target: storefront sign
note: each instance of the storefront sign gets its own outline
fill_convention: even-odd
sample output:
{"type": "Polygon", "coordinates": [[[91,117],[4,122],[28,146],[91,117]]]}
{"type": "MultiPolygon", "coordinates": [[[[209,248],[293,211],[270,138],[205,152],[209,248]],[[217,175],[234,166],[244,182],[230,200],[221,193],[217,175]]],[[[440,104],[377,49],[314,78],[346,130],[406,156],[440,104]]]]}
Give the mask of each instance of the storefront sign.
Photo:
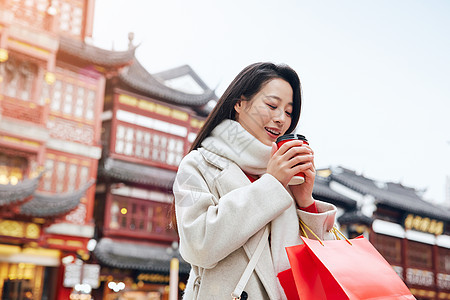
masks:
{"type": "Polygon", "coordinates": [[[65,287],[74,287],[81,282],[81,271],[82,265],[80,264],[72,263],[74,264],[69,264],[65,266],[64,278],[63,285],[65,287]]]}
{"type": "Polygon", "coordinates": [[[405,229],[410,230],[415,230],[433,234],[437,235],[441,235],[443,232],[444,227],[444,223],[443,221],[439,221],[425,217],[417,216],[419,215],[408,214],[406,218],[405,217],[404,225],[405,229]]]}
{"type": "Polygon", "coordinates": [[[96,264],[84,264],[83,267],[84,267],[83,272],[83,277],[82,284],[87,284],[91,286],[94,290],[100,286],[99,275],[100,277],[100,269],[101,269],[100,265],[96,264]]]}
{"type": "Polygon", "coordinates": [[[446,290],[450,290],[450,275],[448,274],[438,273],[437,276],[437,285],[439,289],[446,290]]]}
{"type": "Polygon", "coordinates": [[[156,103],[137,98],[129,95],[124,94],[120,94],[118,98],[119,102],[126,105],[132,106],[161,115],[174,118],[175,119],[183,121],[188,121],[189,117],[189,114],[185,112],[156,103]]]}
{"type": "Polygon", "coordinates": [[[434,282],[434,276],[433,272],[423,270],[408,268],[406,271],[406,282],[410,284],[414,284],[429,287],[433,286],[434,282]]]}
{"type": "Polygon", "coordinates": [[[34,223],[30,223],[17,221],[13,220],[6,220],[0,219],[0,235],[12,237],[32,239],[38,239],[40,236],[40,226],[34,223]]]}
{"type": "Polygon", "coordinates": [[[169,283],[170,279],[170,277],[169,275],[165,275],[153,273],[139,273],[137,277],[137,281],[140,281],[152,283],[169,283]]]}
{"type": "Polygon", "coordinates": [[[65,265],[64,281],[63,283],[64,287],[74,287],[78,284],[86,284],[90,285],[94,289],[99,287],[100,265],[94,264],[86,264],[75,263],[71,264],[65,265]]]}

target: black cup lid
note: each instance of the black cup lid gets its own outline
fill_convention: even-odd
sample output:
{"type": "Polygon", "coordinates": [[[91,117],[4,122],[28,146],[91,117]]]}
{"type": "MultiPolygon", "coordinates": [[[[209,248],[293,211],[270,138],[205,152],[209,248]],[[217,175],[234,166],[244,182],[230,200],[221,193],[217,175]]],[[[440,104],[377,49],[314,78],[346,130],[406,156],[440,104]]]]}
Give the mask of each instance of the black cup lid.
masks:
{"type": "Polygon", "coordinates": [[[285,140],[300,140],[307,141],[306,137],[302,135],[298,134],[286,134],[277,138],[276,143],[278,143],[285,140]]]}

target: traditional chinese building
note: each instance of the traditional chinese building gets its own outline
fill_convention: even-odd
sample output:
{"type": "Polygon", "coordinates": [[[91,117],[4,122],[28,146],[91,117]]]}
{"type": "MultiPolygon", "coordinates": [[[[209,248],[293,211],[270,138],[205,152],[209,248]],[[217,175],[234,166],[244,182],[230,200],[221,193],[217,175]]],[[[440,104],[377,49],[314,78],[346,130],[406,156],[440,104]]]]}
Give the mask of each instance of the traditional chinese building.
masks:
{"type": "Polygon", "coordinates": [[[133,49],[122,52],[114,52],[97,49],[83,42],[92,32],[93,0],[62,0],[58,1],[36,0],[19,1],[0,1],[0,298],[5,299],[68,299],[75,285],[84,281],[94,287],[99,284],[95,266],[80,266],[89,258],[88,243],[94,236],[93,211],[98,162],[101,156],[101,117],[105,87],[105,78],[131,62],[134,56],[133,49]]]}
{"type": "Polygon", "coordinates": [[[412,188],[406,187],[398,183],[382,182],[370,179],[353,171],[340,167],[320,171],[317,173],[328,180],[330,189],[356,201],[357,205],[356,209],[341,212],[338,221],[340,225],[350,237],[360,234],[364,234],[391,265],[398,274],[404,281],[417,299],[450,299],[450,209],[433,205],[423,200],[419,192],[412,188]]]}
{"type": "Polygon", "coordinates": [[[124,297],[142,297],[139,299],[168,299],[170,262],[173,257],[179,258],[180,294],[184,287],[190,266],[181,259],[177,247],[178,237],[176,231],[170,227],[170,211],[173,199],[172,186],[178,165],[189,148],[205,118],[217,100],[216,96],[188,65],[151,75],[135,58],[133,63],[107,81],[104,106],[102,130],[103,154],[99,168],[95,212],[98,229],[98,244],[94,252],[96,258],[102,266],[100,295],[104,299],[116,299],[117,293],[122,293],[124,297]]]}

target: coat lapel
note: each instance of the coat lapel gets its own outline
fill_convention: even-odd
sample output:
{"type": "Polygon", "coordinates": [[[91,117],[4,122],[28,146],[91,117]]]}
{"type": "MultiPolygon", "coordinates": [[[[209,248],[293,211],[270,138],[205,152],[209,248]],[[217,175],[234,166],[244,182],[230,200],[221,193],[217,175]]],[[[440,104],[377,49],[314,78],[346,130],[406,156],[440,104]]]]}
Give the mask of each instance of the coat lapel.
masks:
{"type": "MultiPolygon", "coordinates": [[[[222,172],[216,178],[216,186],[219,193],[219,198],[233,190],[244,186],[250,184],[250,181],[244,173],[235,163],[228,161],[228,166],[222,170],[222,172]]],[[[258,263],[255,269],[256,273],[264,286],[271,300],[279,298],[275,293],[277,290],[276,281],[273,280],[276,276],[273,265],[269,244],[268,240],[265,247],[258,261],[258,263]]],[[[262,228],[243,245],[246,254],[249,260],[255,251],[258,244],[263,234],[264,228],[262,228]]]]}

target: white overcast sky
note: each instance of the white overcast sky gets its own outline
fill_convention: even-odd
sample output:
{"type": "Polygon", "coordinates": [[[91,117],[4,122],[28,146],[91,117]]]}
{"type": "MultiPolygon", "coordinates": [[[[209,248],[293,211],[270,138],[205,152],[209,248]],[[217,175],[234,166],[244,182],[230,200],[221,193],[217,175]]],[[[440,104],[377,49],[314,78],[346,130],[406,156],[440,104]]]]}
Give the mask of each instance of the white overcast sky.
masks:
{"type": "Polygon", "coordinates": [[[316,154],[316,167],[343,166],[376,180],[398,182],[417,189],[427,189],[424,198],[441,204],[445,199],[445,182],[450,170],[450,0],[384,0],[372,1],[350,0],[270,0],[221,0],[96,0],[93,41],[95,45],[107,49],[124,50],[128,43],[128,32],[135,32],[134,44],[140,44],[135,56],[152,73],[187,64],[220,96],[237,73],[248,64],[259,61],[286,63],[296,69],[302,81],[304,102],[298,132],[307,136],[316,154]]]}

